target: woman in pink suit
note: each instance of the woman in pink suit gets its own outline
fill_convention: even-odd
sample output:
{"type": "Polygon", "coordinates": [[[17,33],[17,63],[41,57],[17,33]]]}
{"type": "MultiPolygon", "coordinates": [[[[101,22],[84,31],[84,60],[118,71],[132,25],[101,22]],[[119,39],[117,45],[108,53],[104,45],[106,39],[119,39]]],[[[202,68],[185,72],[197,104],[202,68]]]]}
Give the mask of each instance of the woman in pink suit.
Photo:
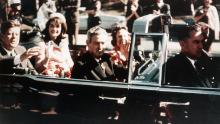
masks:
{"type": "Polygon", "coordinates": [[[46,29],[42,32],[44,36],[42,38],[44,42],[40,42],[39,45],[41,49],[39,56],[36,57],[36,63],[35,67],[38,72],[43,74],[46,75],[57,77],[63,77],[70,78],[71,74],[71,70],[73,66],[73,62],[70,54],[68,44],[69,44],[67,35],[66,34],[67,28],[65,19],[62,14],[57,13],[56,14],[52,14],[46,25],[46,29]]]}

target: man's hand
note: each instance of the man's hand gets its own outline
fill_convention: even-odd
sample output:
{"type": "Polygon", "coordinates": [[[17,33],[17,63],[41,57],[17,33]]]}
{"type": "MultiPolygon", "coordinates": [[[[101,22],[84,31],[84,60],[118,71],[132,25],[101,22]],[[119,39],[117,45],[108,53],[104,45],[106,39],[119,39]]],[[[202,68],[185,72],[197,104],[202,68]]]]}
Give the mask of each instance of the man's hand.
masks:
{"type": "Polygon", "coordinates": [[[25,59],[29,59],[34,56],[38,55],[40,50],[40,47],[34,47],[30,48],[20,56],[20,58],[21,62],[25,60],[25,59]]]}
{"type": "Polygon", "coordinates": [[[131,11],[133,12],[138,10],[136,9],[138,9],[136,5],[131,5],[131,11]]]}
{"type": "Polygon", "coordinates": [[[153,14],[158,15],[161,13],[160,10],[153,10],[153,14]]]}

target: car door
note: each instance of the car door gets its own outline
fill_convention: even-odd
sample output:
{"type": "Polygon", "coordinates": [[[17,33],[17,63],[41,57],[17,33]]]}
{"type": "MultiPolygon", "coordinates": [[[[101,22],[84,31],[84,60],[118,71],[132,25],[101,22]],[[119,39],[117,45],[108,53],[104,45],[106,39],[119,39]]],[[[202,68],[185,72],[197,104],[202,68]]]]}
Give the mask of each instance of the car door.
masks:
{"type": "MultiPolygon", "coordinates": [[[[142,115],[148,115],[148,120],[150,117],[154,120],[159,120],[161,114],[165,116],[165,120],[169,122],[180,123],[192,123],[199,120],[202,123],[207,122],[211,122],[219,118],[219,112],[215,110],[219,108],[220,98],[219,80],[218,76],[214,78],[218,87],[207,88],[209,87],[191,87],[177,86],[166,84],[164,81],[166,77],[164,75],[166,72],[166,68],[164,64],[166,63],[167,59],[179,53],[180,51],[178,42],[170,42],[167,34],[161,35],[162,45],[160,46],[158,51],[154,51],[154,36],[157,37],[161,34],[155,33],[151,34],[149,33],[145,34],[141,33],[134,33],[132,42],[137,42],[132,44],[131,56],[134,58],[130,60],[129,90],[128,95],[128,104],[135,104],[140,108],[137,113],[143,120],[147,120],[142,115]]],[[[219,51],[214,48],[210,55],[215,67],[214,75],[219,75],[219,51]]]]}
{"type": "Polygon", "coordinates": [[[151,123],[153,122],[155,118],[154,111],[157,111],[155,106],[157,106],[159,99],[159,94],[158,92],[161,86],[162,75],[162,71],[161,69],[164,61],[165,51],[165,44],[168,39],[168,36],[164,33],[133,33],[132,38],[132,43],[130,55],[131,55],[130,61],[129,80],[129,89],[128,94],[127,105],[130,109],[134,108],[135,109],[131,110],[136,116],[135,120],[139,120],[141,124],[141,122],[146,122],[151,123]],[[157,42],[158,40],[158,44],[154,44],[154,42],[157,42]]]}
{"type": "MultiPolygon", "coordinates": [[[[212,120],[218,120],[219,116],[219,112],[215,110],[219,109],[220,97],[219,81],[220,70],[219,65],[220,61],[220,52],[218,48],[220,45],[218,42],[213,42],[212,47],[208,54],[207,53],[203,51],[204,53],[200,59],[203,59],[197,61],[201,61],[205,62],[205,65],[210,66],[212,70],[210,74],[209,72],[210,80],[211,78],[210,83],[215,84],[211,87],[201,86],[184,86],[179,83],[181,82],[178,82],[174,83],[179,85],[170,84],[165,82],[166,78],[166,76],[164,75],[164,82],[161,82],[161,86],[159,90],[161,92],[160,99],[164,99],[162,100],[165,101],[174,102],[168,106],[172,106],[174,109],[173,105],[174,106],[179,109],[174,110],[170,110],[174,112],[172,113],[177,113],[177,111],[187,111],[188,115],[186,116],[190,117],[189,122],[190,123],[192,123],[196,121],[196,120],[200,123],[216,123],[216,122],[212,120]],[[176,105],[172,104],[175,103],[176,105]],[[180,108],[181,105],[181,110],[180,108]],[[184,108],[185,110],[182,109],[184,108]]],[[[180,46],[178,42],[179,41],[172,40],[176,38],[173,38],[171,35],[170,39],[172,39],[167,43],[166,56],[165,63],[169,58],[174,56],[180,53],[180,46]]],[[[177,117],[181,115],[177,114],[173,117],[177,120],[181,120],[181,119],[177,117]]],[[[164,74],[166,73],[166,66],[163,70],[164,74]]],[[[195,82],[188,82],[191,83],[197,83],[195,82]]],[[[178,70],[181,71],[183,70],[178,70]]]]}

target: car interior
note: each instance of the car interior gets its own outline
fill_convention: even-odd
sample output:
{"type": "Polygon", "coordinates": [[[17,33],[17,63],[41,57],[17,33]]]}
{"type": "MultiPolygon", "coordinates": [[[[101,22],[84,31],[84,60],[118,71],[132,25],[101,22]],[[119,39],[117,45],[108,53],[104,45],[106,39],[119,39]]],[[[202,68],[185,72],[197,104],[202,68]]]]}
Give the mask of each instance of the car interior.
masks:
{"type": "Polygon", "coordinates": [[[162,43],[163,38],[163,34],[155,35],[151,35],[147,34],[149,35],[135,35],[135,39],[136,43],[135,43],[131,54],[133,54],[132,63],[132,73],[132,80],[142,82],[148,83],[159,84],[160,76],[159,72],[161,64],[162,64],[162,56],[161,56],[163,51],[162,48],[163,48],[161,43],[162,43]],[[154,40],[155,38],[159,38],[158,44],[154,44],[154,40]],[[158,49],[155,50],[155,45],[158,45],[158,49]]]}

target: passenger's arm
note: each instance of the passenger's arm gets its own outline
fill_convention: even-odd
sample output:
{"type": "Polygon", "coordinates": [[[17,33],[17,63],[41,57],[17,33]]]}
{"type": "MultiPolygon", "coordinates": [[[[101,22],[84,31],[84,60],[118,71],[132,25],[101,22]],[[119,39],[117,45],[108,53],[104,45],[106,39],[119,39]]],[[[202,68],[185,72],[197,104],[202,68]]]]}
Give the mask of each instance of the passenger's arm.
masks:
{"type": "Polygon", "coordinates": [[[202,13],[204,14],[198,15],[197,14],[194,18],[196,22],[197,22],[205,16],[207,14],[202,13]]]}
{"type": "Polygon", "coordinates": [[[37,56],[39,54],[40,48],[41,47],[33,47],[31,48],[30,48],[24,52],[24,53],[20,55],[20,58],[21,62],[22,62],[27,59],[29,59],[34,56],[37,56]]]}
{"type": "Polygon", "coordinates": [[[128,79],[128,73],[129,69],[126,67],[122,65],[119,65],[113,64],[113,67],[116,78],[120,81],[126,82],[128,79]]]}
{"type": "Polygon", "coordinates": [[[199,22],[199,20],[203,18],[203,17],[207,15],[207,12],[200,12],[205,10],[200,9],[202,8],[200,7],[196,10],[194,18],[195,20],[195,22],[199,22]]]}
{"type": "Polygon", "coordinates": [[[50,58],[46,57],[46,46],[44,42],[41,42],[37,45],[41,48],[39,53],[37,57],[36,55],[35,62],[35,66],[36,70],[40,73],[44,71],[46,68],[49,61],[49,59],[50,58]]]}
{"type": "Polygon", "coordinates": [[[214,20],[215,22],[214,21],[215,25],[214,23],[215,27],[215,39],[218,40],[219,40],[220,30],[220,26],[219,22],[220,24],[218,12],[216,8],[216,6],[213,11],[215,12],[213,13],[215,18],[214,20]]]}
{"type": "Polygon", "coordinates": [[[62,41],[60,43],[60,47],[59,47],[63,55],[62,57],[56,57],[55,55],[53,59],[57,59],[57,61],[63,63],[64,62],[67,66],[69,69],[70,71],[72,69],[74,64],[70,53],[69,45],[68,36],[65,37],[67,38],[62,39],[62,41]]]}
{"type": "Polygon", "coordinates": [[[139,18],[141,16],[136,12],[138,11],[134,11],[133,14],[133,16],[134,14],[136,18],[139,18]]]}
{"type": "Polygon", "coordinates": [[[62,48],[66,59],[65,61],[70,69],[71,70],[72,69],[74,64],[72,59],[68,45],[69,45],[67,40],[66,42],[63,46],[62,48]]]}
{"type": "Polygon", "coordinates": [[[72,70],[72,74],[71,76],[72,78],[81,79],[87,79],[86,74],[86,69],[84,63],[81,61],[76,61],[76,64],[75,62],[74,66],[72,70]]]}
{"type": "Polygon", "coordinates": [[[14,66],[14,58],[16,57],[10,57],[6,56],[8,57],[0,55],[0,68],[1,68],[5,67],[3,68],[10,67],[14,66]]]}
{"type": "Polygon", "coordinates": [[[71,69],[72,69],[74,64],[71,56],[69,50],[68,51],[66,54],[67,60],[66,60],[68,65],[71,71],[71,69]]]}
{"type": "Polygon", "coordinates": [[[134,14],[135,13],[131,13],[130,15],[126,17],[126,21],[130,20],[133,16],[134,14]]]}

